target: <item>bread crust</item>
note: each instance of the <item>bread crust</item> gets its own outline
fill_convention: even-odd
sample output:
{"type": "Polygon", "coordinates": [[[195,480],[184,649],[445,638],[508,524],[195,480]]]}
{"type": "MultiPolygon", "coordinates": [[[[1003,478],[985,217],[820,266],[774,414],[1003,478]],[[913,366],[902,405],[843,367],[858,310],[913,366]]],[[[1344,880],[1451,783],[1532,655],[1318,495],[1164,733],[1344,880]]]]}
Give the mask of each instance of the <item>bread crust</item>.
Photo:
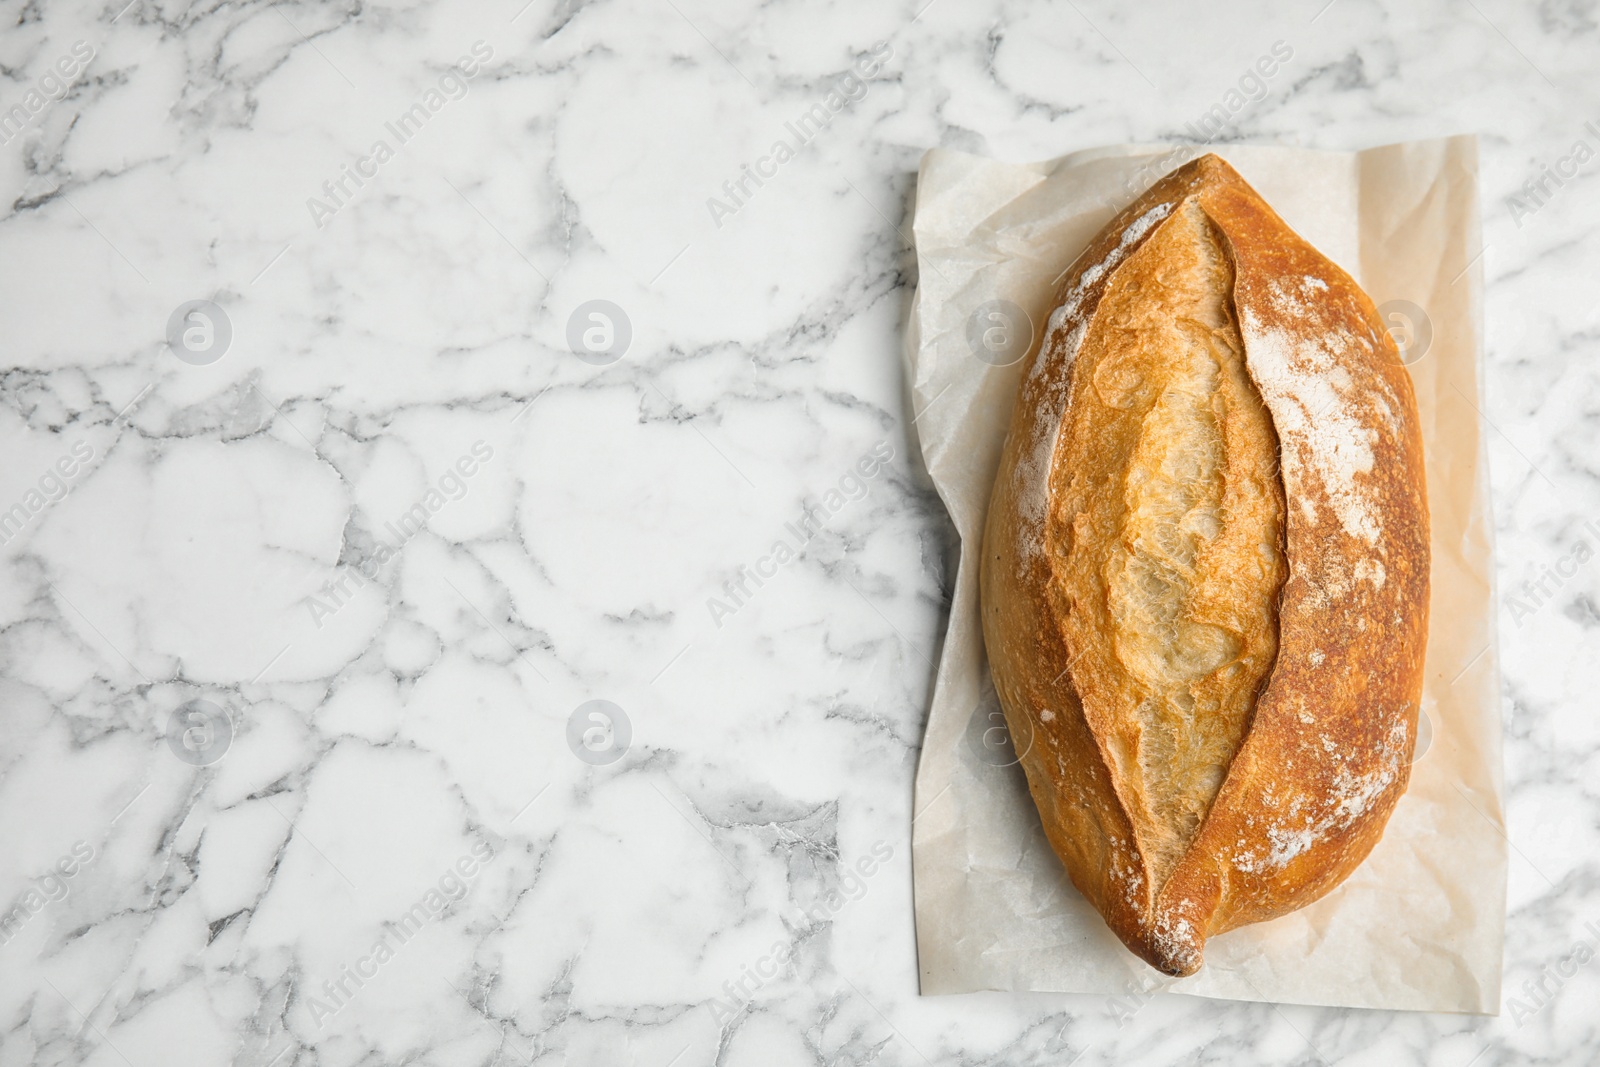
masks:
{"type": "Polygon", "coordinates": [[[1187,976],[1200,968],[1207,937],[1302,908],[1336,887],[1370,853],[1408,782],[1423,675],[1429,580],[1428,521],[1420,426],[1410,379],[1370,300],[1349,276],[1292,231],[1231,167],[1209,154],[1166,176],[1107,225],[1064,278],[1039,351],[1023,379],[990,503],[980,579],[984,632],[993,678],[1013,735],[1034,738],[1021,760],[1048,839],[1075,883],[1128,948],[1164,973],[1187,976]],[[1213,505],[1231,492],[1220,528],[1187,533],[1156,600],[1178,607],[1170,646],[1201,650],[1171,669],[1140,664],[1150,619],[1115,599],[1118,576],[1140,552],[1142,504],[1135,497],[1159,463],[1130,445],[1143,432],[1114,408],[1119,396],[1089,378],[1114,346],[1143,343],[1148,357],[1134,378],[1187,404],[1179,430],[1213,435],[1162,446],[1203,467],[1213,505]],[[1186,270],[1197,294],[1219,286],[1226,312],[1184,313],[1184,329],[1213,348],[1223,377],[1199,400],[1164,353],[1173,341],[1137,332],[1161,327],[1164,306],[1145,324],[1137,314],[1181,282],[1186,270]],[[1251,537],[1272,542],[1282,555],[1247,568],[1241,549],[1251,537]],[[1230,344],[1240,347],[1252,392],[1228,378],[1230,344]],[[1226,262],[1190,262],[1206,240],[1215,243],[1226,262]],[[1262,475],[1261,448],[1275,451],[1277,471],[1262,475]],[[1220,785],[1205,772],[1220,754],[1220,785]]]}

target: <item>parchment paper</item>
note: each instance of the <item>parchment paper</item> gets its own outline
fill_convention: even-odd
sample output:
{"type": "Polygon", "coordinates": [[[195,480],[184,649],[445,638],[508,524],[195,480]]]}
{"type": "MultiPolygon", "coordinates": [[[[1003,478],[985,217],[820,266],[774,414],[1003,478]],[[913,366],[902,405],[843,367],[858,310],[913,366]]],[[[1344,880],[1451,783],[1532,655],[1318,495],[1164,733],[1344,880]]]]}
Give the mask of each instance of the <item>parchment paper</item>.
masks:
{"type": "Polygon", "coordinates": [[[1008,299],[1032,317],[1035,348],[1049,312],[1053,283],[1105,223],[1163,173],[1198,153],[1170,157],[1171,146],[1116,147],[1079,152],[1048,163],[1018,166],[937,148],[925,155],[920,171],[914,227],[919,273],[905,349],[917,427],[927,468],[962,538],[958,578],[916,782],[913,834],[915,907],[923,994],[997,990],[1125,994],[1131,986],[1238,1000],[1498,1014],[1507,864],[1487,467],[1480,429],[1481,279],[1476,138],[1465,136],[1342,153],[1258,145],[1216,148],[1303,237],[1352,274],[1380,307],[1406,300],[1423,310],[1426,321],[1400,303],[1386,307],[1386,318],[1406,341],[1423,424],[1432,530],[1432,607],[1419,753],[1409,787],[1372,854],[1342,886],[1305,910],[1213,938],[1200,974],[1167,980],[1126,950],[1072,885],[1048,845],[1010,746],[993,755],[998,708],[984,657],[978,607],[977,567],[985,510],[1020,375],[1032,357],[999,367],[976,357],[967,321],[987,300],[1008,299]]]}

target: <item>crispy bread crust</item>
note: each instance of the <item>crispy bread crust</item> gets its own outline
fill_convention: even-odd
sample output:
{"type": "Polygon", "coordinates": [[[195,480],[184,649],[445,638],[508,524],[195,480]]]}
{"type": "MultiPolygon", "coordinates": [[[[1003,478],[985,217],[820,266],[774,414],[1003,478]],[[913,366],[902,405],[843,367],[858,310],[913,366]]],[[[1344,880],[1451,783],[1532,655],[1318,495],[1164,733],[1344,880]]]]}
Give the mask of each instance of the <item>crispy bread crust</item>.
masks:
{"type": "MultiPolygon", "coordinates": [[[[1034,738],[1021,760],[1047,836],[1072,879],[1129,949],[1168,975],[1197,971],[1207,937],[1302,908],[1340,884],[1373,848],[1407,783],[1423,677],[1429,578],[1428,520],[1419,419],[1409,377],[1370,300],[1347,274],[1294,233],[1229,165],[1209,154],[1165,177],[1102,230],[1066,276],[1039,351],[1022,383],[988,512],[981,581],[985,639],[995,684],[1014,737],[1034,738]],[[1072,559],[1128,551],[1128,535],[1082,534],[1086,483],[1122,493],[1130,456],[1080,447],[1096,418],[1081,370],[1080,350],[1104,337],[1102,303],[1113,284],[1120,294],[1167,281],[1180,267],[1158,242],[1143,258],[1140,249],[1197,204],[1228,260],[1230,334],[1243,344],[1245,367],[1272,424],[1281,472],[1281,511],[1257,510],[1261,528],[1279,535],[1287,573],[1267,567],[1207,596],[1276,629],[1269,671],[1216,792],[1188,785],[1204,815],[1181,832],[1152,826],[1150,812],[1171,811],[1171,788],[1136,758],[1144,711],[1107,695],[1102,665],[1127,661],[1125,623],[1083,626],[1088,585],[1072,559]],[[1281,581],[1276,620],[1260,620],[1262,594],[1281,581]]],[[[1227,430],[1229,456],[1249,450],[1248,406],[1217,401],[1217,424],[1227,430]]],[[[1257,626],[1240,625],[1241,662],[1264,647],[1257,626]]],[[[1229,458],[1233,478],[1245,460],[1229,458]]]]}

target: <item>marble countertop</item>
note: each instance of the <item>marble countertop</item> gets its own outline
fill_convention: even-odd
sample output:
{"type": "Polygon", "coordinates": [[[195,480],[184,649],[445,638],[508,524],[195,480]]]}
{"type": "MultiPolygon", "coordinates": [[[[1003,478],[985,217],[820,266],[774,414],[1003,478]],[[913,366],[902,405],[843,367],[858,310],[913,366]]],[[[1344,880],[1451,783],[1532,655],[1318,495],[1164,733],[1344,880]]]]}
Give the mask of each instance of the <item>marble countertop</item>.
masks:
{"type": "Polygon", "coordinates": [[[0,1065],[823,1064],[1590,1064],[1600,1053],[1600,847],[1596,632],[1600,624],[1600,286],[1599,14],[1592,3],[1254,3],[1204,17],[1177,3],[712,4],[704,0],[214,4],[7,3],[0,68],[0,887],[0,1065]],[[1346,148],[1468,131],[1481,133],[1491,457],[1496,511],[1512,861],[1503,1013],[1495,1018],[1281,1007],[1174,996],[918,995],[910,884],[911,784],[952,573],[951,529],[918,461],[898,350],[915,271],[906,236],[919,156],[937,144],[1021,162],[1106,143],[1191,138],[1211,120],[1220,138],[1346,148]]]}

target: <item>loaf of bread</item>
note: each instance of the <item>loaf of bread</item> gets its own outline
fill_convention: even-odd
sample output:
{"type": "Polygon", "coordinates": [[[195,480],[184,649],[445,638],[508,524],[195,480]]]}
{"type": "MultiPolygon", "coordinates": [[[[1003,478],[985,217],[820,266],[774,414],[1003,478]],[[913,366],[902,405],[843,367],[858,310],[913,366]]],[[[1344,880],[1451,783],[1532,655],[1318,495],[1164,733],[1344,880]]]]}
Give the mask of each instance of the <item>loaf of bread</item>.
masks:
{"type": "Polygon", "coordinates": [[[1103,230],[1065,277],[1038,351],[1021,384],[988,513],[981,578],[983,629],[994,682],[1013,736],[1032,739],[1019,755],[1048,839],[1075,884],[1129,949],[1169,976],[1196,972],[1208,937],[1301,908],[1337,887],[1371,851],[1408,782],[1423,675],[1429,584],[1429,531],[1419,419],[1409,375],[1370,300],[1347,274],[1293,232],[1230,166],[1210,154],[1168,174],[1103,230]]]}

